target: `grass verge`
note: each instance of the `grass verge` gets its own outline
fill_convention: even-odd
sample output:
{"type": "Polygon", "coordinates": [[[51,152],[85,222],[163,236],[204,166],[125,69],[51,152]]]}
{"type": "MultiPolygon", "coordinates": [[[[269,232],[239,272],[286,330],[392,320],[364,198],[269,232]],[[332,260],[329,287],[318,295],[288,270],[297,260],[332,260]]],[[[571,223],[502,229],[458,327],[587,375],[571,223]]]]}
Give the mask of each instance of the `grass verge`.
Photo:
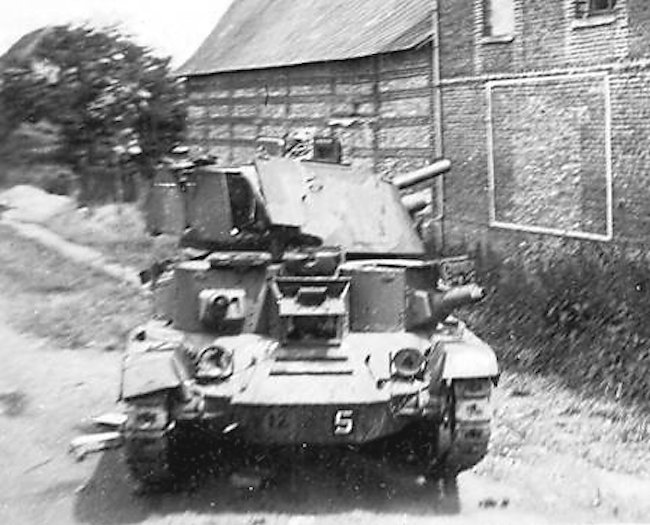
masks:
{"type": "Polygon", "coordinates": [[[0,286],[6,298],[10,298],[11,308],[7,315],[8,321],[19,330],[41,337],[53,338],[61,347],[73,349],[91,347],[107,350],[119,349],[127,331],[148,317],[150,309],[147,299],[135,289],[115,281],[102,274],[72,262],[53,252],[19,236],[6,226],[0,225],[0,286]]]}
{"type": "Polygon", "coordinates": [[[136,204],[108,204],[92,208],[82,208],[55,215],[47,224],[48,228],[69,241],[94,248],[101,252],[109,261],[140,270],[150,266],[153,262],[172,257],[176,252],[178,240],[170,236],[151,237],[146,231],[143,218],[136,204]]]}
{"type": "Polygon", "coordinates": [[[536,457],[543,463],[548,452],[582,460],[604,470],[635,475],[650,479],[650,450],[647,445],[650,438],[650,415],[637,407],[625,406],[618,402],[588,395],[572,389],[567,389],[557,377],[543,377],[523,372],[505,371],[502,376],[497,392],[496,411],[492,427],[491,455],[479,468],[489,470],[497,464],[530,459],[536,457]]]}

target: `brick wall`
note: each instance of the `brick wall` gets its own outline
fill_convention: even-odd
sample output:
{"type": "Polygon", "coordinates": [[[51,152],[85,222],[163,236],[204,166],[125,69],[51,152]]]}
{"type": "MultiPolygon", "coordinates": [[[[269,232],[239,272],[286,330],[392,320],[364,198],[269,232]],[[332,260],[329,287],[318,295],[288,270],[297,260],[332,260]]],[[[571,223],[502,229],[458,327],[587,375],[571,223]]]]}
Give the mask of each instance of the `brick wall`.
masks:
{"type": "Polygon", "coordinates": [[[486,169],[487,163],[487,141],[485,119],[487,112],[486,98],[482,91],[482,81],[460,83],[452,89],[443,89],[443,131],[445,156],[452,160],[452,172],[444,179],[445,215],[451,219],[445,221],[446,244],[452,247],[456,245],[465,246],[474,242],[475,238],[480,238],[488,223],[489,217],[488,182],[486,169]]]}
{"type": "Polygon", "coordinates": [[[625,58],[630,51],[630,46],[648,49],[647,37],[650,30],[647,25],[650,14],[650,5],[644,0],[618,0],[613,14],[595,17],[581,18],[576,16],[576,4],[587,0],[556,0],[549,2],[534,0],[513,0],[515,12],[515,29],[513,38],[491,38],[484,35],[484,7],[486,0],[440,0],[443,77],[448,78],[454,76],[496,72],[501,73],[516,72],[600,63],[625,58]]]}
{"type": "Polygon", "coordinates": [[[646,0],[628,0],[628,20],[630,40],[629,49],[630,55],[632,59],[650,58],[650,3],[646,0]]]}
{"type": "Polygon", "coordinates": [[[650,69],[634,69],[612,77],[612,147],[614,186],[614,208],[615,230],[621,237],[646,246],[650,245],[650,69]]]}
{"type": "Polygon", "coordinates": [[[431,72],[431,46],[422,49],[347,61],[304,65],[246,72],[237,72],[190,78],[188,83],[190,103],[189,114],[189,142],[201,150],[216,155],[222,164],[237,164],[249,162],[254,158],[256,137],[263,135],[280,137],[296,129],[325,130],[332,118],[354,116],[356,122],[351,126],[334,128],[342,140],[345,159],[386,173],[408,171],[430,163],[433,158],[433,134],[431,72]]]}
{"type": "Polygon", "coordinates": [[[503,81],[489,84],[489,94],[491,125],[490,135],[492,147],[488,154],[492,168],[492,188],[491,192],[493,221],[506,225],[567,231],[576,234],[590,234],[604,237],[608,235],[608,208],[607,191],[610,173],[606,119],[608,110],[606,78],[603,74],[581,76],[573,75],[532,79],[503,81]]]}
{"type": "Polygon", "coordinates": [[[577,18],[574,0],[550,2],[515,0],[515,30],[511,38],[490,39],[483,34],[483,0],[441,0],[444,149],[454,166],[451,175],[445,178],[445,236],[448,247],[471,244],[477,240],[498,244],[526,241],[555,241],[554,229],[579,238],[608,239],[612,225],[614,242],[650,244],[650,68],[650,64],[639,60],[650,58],[650,3],[645,0],[618,0],[614,13],[588,18],[577,18]],[[459,41],[458,53],[454,52],[454,41],[459,41]]]}

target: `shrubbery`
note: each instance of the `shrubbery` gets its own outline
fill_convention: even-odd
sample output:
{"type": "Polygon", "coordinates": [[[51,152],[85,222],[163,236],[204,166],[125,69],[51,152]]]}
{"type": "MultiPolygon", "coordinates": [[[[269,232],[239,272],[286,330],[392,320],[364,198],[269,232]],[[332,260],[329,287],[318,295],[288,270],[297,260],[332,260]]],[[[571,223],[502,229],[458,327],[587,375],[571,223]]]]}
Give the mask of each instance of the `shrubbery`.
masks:
{"type": "Polygon", "coordinates": [[[606,245],[567,242],[552,251],[537,248],[504,260],[494,256],[484,257],[481,266],[482,279],[489,289],[489,296],[481,309],[474,309],[472,322],[476,330],[496,347],[503,364],[537,372],[558,374],[574,387],[598,392],[623,400],[650,403],[650,262],[645,251],[606,245]]]}
{"type": "MultiPolygon", "coordinates": [[[[182,81],[172,75],[168,58],[160,58],[115,29],[96,29],[89,27],[57,26],[43,30],[30,52],[17,55],[0,72],[0,119],[3,123],[0,130],[7,136],[22,124],[47,123],[57,130],[57,160],[70,167],[82,180],[101,171],[103,178],[112,178],[111,183],[115,188],[113,197],[123,200],[130,196],[122,181],[123,174],[151,178],[159,161],[182,137],[185,125],[185,96],[182,81]]],[[[96,197],[92,191],[95,181],[89,180],[82,189],[88,198],[104,199],[102,192],[96,197]]]]}

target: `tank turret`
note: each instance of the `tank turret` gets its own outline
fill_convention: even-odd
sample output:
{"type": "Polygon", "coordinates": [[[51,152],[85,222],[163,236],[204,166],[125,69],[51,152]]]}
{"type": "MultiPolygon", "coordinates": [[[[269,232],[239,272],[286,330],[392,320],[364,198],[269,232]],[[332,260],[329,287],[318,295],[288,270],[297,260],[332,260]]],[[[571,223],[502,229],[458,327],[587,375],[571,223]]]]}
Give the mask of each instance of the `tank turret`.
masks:
{"type": "Polygon", "coordinates": [[[154,183],[154,192],[160,197],[152,199],[152,207],[168,209],[176,208],[177,212],[155,228],[158,232],[169,233],[183,231],[183,245],[203,248],[283,250],[288,245],[314,246],[319,245],[340,246],[345,252],[372,255],[423,255],[424,248],[409,215],[427,206],[429,198],[421,192],[402,196],[401,191],[425,184],[449,171],[451,162],[443,158],[424,168],[393,177],[392,184],[365,169],[333,162],[298,161],[279,157],[257,159],[253,165],[234,168],[224,168],[202,163],[188,169],[187,162],[179,163],[175,177],[179,184],[174,192],[174,183],[162,182],[154,183]]]}

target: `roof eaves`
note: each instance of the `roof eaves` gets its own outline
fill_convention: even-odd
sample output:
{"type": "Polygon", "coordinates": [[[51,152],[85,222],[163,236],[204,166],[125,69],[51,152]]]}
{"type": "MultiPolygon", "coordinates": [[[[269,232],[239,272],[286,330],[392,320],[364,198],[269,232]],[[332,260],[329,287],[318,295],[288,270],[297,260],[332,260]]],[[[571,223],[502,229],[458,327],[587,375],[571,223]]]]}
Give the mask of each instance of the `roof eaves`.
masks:
{"type": "Polygon", "coordinates": [[[365,58],[414,49],[419,49],[431,42],[432,38],[432,32],[410,42],[408,46],[392,44],[386,46],[381,50],[375,53],[364,53],[356,55],[352,55],[342,58],[322,59],[303,61],[289,61],[279,64],[263,64],[235,67],[211,68],[202,70],[196,69],[189,72],[184,65],[175,70],[172,74],[177,77],[203,77],[217,74],[276,69],[280,69],[288,67],[294,67],[306,64],[315,64],[331,62],[338,62],[365,58]]]}

